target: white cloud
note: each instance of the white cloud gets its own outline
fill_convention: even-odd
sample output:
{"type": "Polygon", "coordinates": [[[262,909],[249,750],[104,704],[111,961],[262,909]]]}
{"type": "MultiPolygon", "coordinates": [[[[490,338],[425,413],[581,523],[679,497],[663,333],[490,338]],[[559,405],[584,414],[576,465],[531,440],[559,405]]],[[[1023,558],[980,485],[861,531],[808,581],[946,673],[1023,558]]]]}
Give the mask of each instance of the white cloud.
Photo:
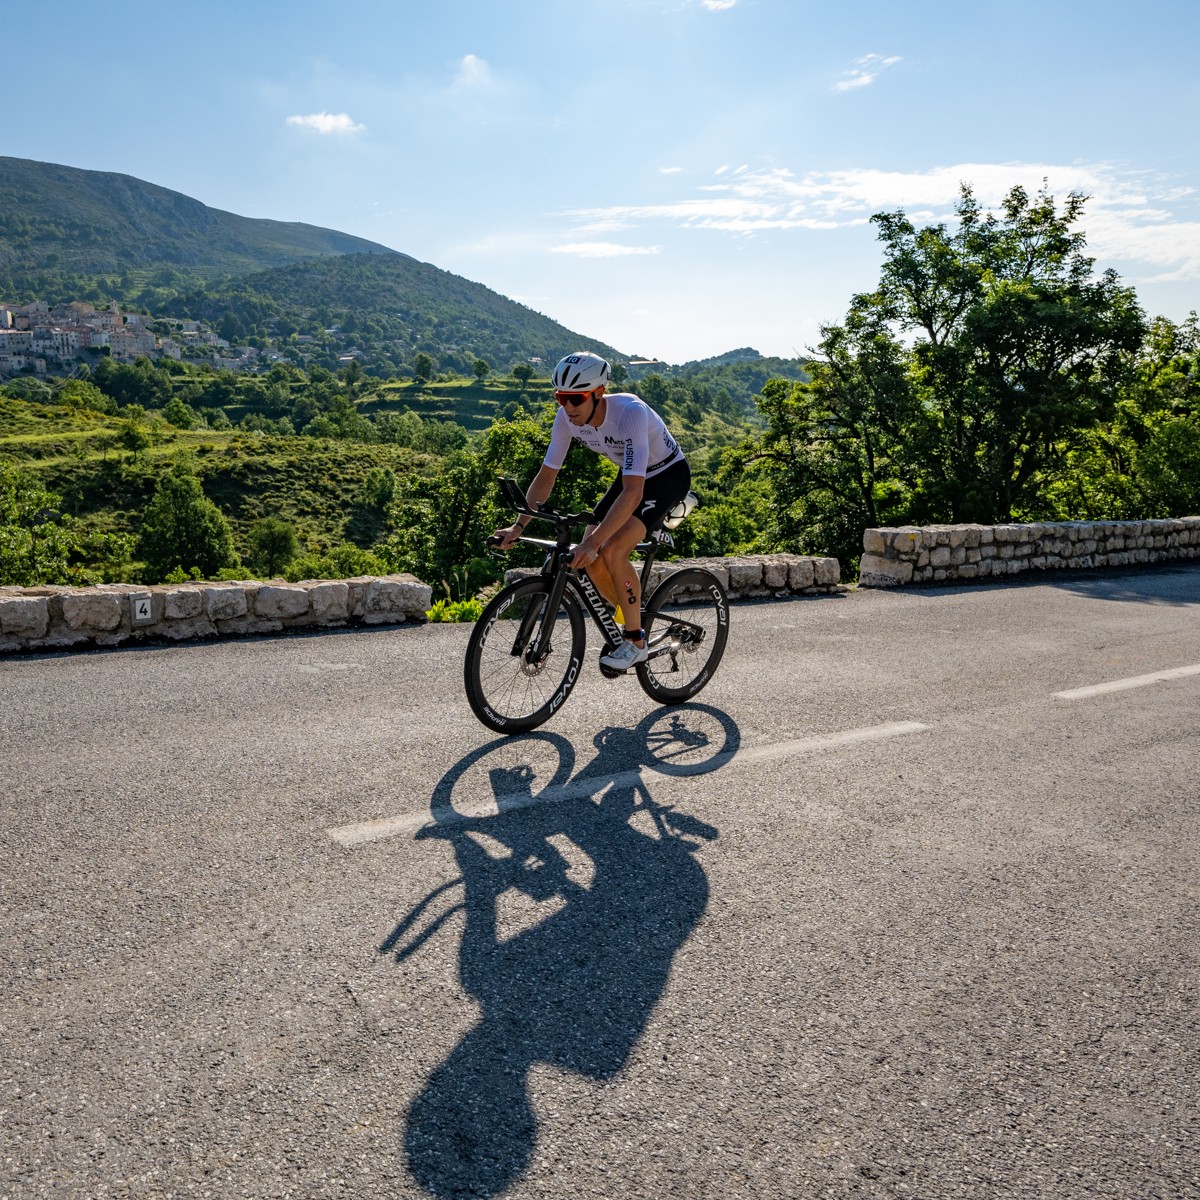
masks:
{"type": "Polygon", "coordinates": [[[738,0],[701,0],[703,7],[710,11],[719,11],[733,8],[736,4],[738,0]]]}
{"type": "Polygon", "coordinates": [[[842,80],[835,84],[833,90],[842,92],[867,86],[874,82],[882,70],[886,69],[901,61],[900,55],[886,57],[876,54],[869,54],[855,61],[850,70],[846,72],[842,80]]]}
{"type": "Polygon", "coordinates": [[[456,87],[479,87],[486,86],[492,82],[492,73],[488,63],[483,59],[473,54],[468,54],[462,59],[454,82],[456,87]]]}
{"type": "MultiPolygon", "coordinates": [[[[826,230],[864,225],[875,212],[903,209],[916,224],[952,221],[961,185],[968,182],[982,206],[995,209],[1014,184],[1035,195],[1045,182],[1060,204],[1072,190],[1089,196],[1081,224],[1087,234],[1089,251],[1099,259],[1132,264],[1138,279],[1162,281],[1200,278],[1200,223],[1189,210],[1196,193],[1169,180],[1121,170],[1109,164],[962,163],[923,171],[901,172],[864,168],[797,175],[783,168],[745,169],[733,174],[724,166],[717,173],[721,181],[698,188],[696,194],[665,203],[620,205],[565,213],[582,229],[667,225],[748,236],[771,231],[826,230]]],[[[612,243],[583,243],[590,246],[608,246],[612,243]]]]}
{"type": "Polygon", "coordinates": [[[552,252],[576,255],[582,257],[602,258],[635,255],[658,255],[662,248],[658,246],[632,246],[609,242],[577,242],[552,247],[552,252]]]}
{"type": "Polygon", "coordinates": [[[292,115],[287,118],[286,124],[306,128],[324,135],[346,135],[365,131],[365,125],[355,123],[347,113],[332,114],[324,112],[304,115],[292,115]]]}
{"type": "Polygon", "coordinates": [[[678,174],[683,172],[684,168],[676,166],[667,166],[659,168],[659,173],[665,175],[678,174]]]}

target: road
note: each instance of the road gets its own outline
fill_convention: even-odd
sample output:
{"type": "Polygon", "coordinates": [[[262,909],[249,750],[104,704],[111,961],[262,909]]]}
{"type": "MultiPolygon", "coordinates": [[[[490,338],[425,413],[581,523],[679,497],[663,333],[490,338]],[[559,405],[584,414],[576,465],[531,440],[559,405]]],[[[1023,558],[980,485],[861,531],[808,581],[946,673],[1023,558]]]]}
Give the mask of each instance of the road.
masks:
{"type": "Polygon", "coordinates": [[[466,626],[427,626],[0,660],[0,903],[0,1197],[41,1197],[868,1197],[1173,1198],[1200,1196],[1199,671],[1200,618],[1200,565],[999,586],[871,592],[736,605],[722,670],[694,705],[655,709],[630,680],[605,681],[592,663],[567,704],[536,736],[496,740],[474,721],[460,691],[466,626]]]}

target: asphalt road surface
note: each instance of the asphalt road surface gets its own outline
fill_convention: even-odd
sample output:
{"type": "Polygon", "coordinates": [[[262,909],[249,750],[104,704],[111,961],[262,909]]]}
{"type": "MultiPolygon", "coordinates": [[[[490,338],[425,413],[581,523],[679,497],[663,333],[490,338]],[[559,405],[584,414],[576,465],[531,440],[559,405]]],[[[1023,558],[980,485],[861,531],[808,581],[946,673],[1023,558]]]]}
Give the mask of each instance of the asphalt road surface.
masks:
{"type": "Polygon", "coordinates": [[[427,626],[0,660],[0,1197],[660,1197],[1165,1198],[1200,1197],[1200,863],[1200,567],[1177,566],[1013,585],[855,593],[733,606],[729,647],[718,675],[693,705],[656,709],[631,679],[604,680],[592,662],[565,707],[535,736],[496,739],[472,718],[461,689],[466,626],[427,626]]]}

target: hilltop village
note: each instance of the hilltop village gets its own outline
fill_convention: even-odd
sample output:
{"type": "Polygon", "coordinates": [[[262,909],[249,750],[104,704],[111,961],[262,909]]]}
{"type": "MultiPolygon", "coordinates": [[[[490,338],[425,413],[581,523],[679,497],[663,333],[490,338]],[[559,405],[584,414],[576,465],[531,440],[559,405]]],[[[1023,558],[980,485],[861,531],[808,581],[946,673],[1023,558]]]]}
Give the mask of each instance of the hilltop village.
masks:
{"type": "Polygon", "coordinates": [[[0,379],[22,373],[46,374],[58,371],[78,360],[92,361],[105,354],[125,363],[141,357],[187,359],[234,371],[255,370],[281,360],[284,355],[250,346],[233,346],[204,324],[194,320],[162,318],[121,310],[115,301],[101,310],[82,300],[50,306],[42,300],[23,305],[0,304],[0,379]]]}

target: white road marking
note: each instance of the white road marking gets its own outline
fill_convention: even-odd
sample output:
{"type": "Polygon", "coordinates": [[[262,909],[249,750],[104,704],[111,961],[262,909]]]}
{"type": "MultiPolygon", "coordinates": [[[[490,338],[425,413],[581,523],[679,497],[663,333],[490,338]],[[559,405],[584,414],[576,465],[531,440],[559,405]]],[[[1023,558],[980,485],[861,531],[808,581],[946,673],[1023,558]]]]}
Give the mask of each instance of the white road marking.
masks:
{"type": "Polygon", "coordinates": [[[1122,679],[1066,691],[1054,693],[1053,697],[1068,700],[1084,699],[1103,694],[1146,686],[1162,681],[1200,674],[1200,664],[1164,670],[1141,676],[1122,679]]]}
{"type": "MultiPolygon", "coordinates": [[[[465,799],[452,807],[447,806],[331,828],[326,831],[331,838],[347,848],[414,831],[429,823],[445,824],[533,806],[593,796],[607,789],[633,787],[643,782],[645,772],[652,776],[681,777],[679,772],[658,772],[641,767],[615,774],[601,773],[576,778],[563,785],[547,787],[535,794],[527,792],[465,799]]],[[[708,773],[731,764],[746,765],[927,731],[929,726],[914,722],[892,722],[879,725],[775,743],[719,754],[699,765],[692,774],[708,773]]]]}

